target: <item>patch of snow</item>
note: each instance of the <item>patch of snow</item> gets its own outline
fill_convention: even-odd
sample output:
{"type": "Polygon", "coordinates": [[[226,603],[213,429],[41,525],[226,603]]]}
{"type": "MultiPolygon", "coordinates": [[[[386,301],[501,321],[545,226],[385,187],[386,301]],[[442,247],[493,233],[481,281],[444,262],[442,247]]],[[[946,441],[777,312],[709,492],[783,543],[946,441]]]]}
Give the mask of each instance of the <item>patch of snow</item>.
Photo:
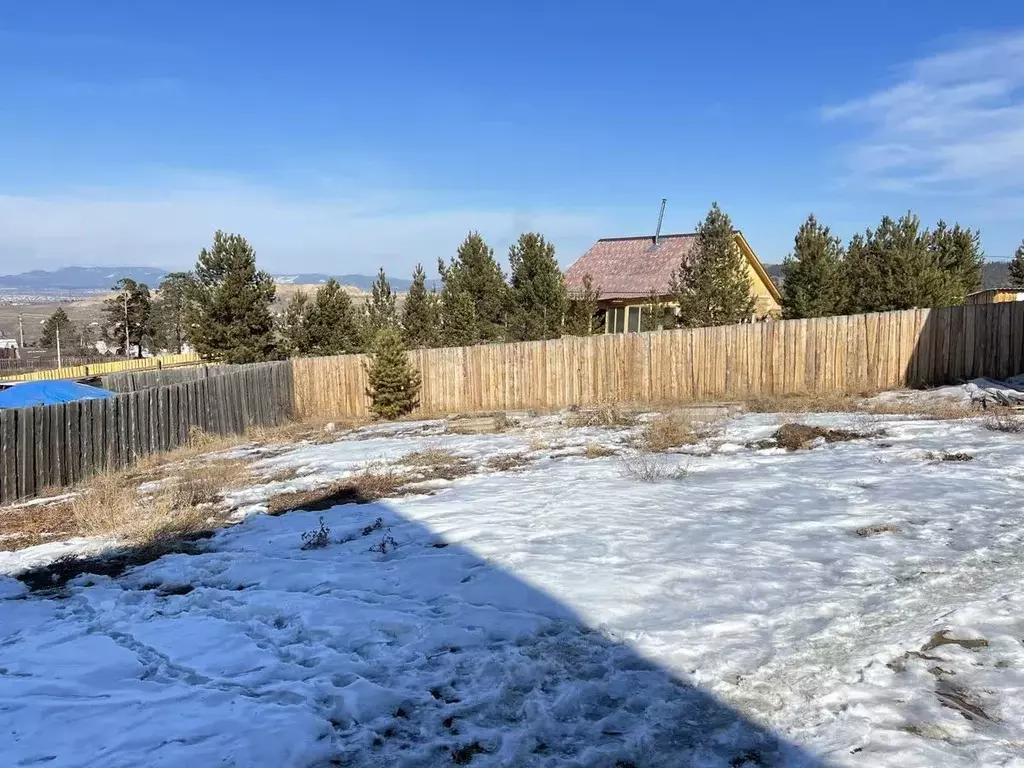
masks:
{"type": "MultiPolygon", "coordinates": [[[[503,453],[528,453],[539,459],[516,472],[478,474],[437,485],[436,494],[273,517],[255,515],[213,537],[202,554],[168,556],[116,578],[80,576],[60,596],[32,595],[0,576],[0,697],[6,760],[57,766],[122,765],[246,765],[450,766],[456,756],[475,765],[729,765],[1018,766],[1024,738],[1024,457],[1019,436],[987,431],[980,423],[836,414],[799,416],[803,423],[881,433],[876,437],[794,451],[749,448],[791,417],[757,413],[723,422],[714,437],[664,460],[687,462],[686,476],[652,484],[629,478],[616,457],[588,460],[577,454],[589,442],[622,448],[630,429],[565,429],[545,416],[502,434],[446,435],[432,422],[370,427],[329,445],[303,444],[259,462],[261,472],[300,467],[302,476],[236,492],[231,502],[257,512],[272,493],[312,488],[427,448],[447,449],[480,465],[503,453]],[[315,529],[321,516],[331,532],[327,548],[302,550],[301,534],[315,529]],[[972,461],[931,461],[928,453],[965,452],[972,461]],[[862,533],[881,524],[896,530],[862,533]]],[[[19,553],[0,553],[0,572],[15,573],[19,553]]]]}

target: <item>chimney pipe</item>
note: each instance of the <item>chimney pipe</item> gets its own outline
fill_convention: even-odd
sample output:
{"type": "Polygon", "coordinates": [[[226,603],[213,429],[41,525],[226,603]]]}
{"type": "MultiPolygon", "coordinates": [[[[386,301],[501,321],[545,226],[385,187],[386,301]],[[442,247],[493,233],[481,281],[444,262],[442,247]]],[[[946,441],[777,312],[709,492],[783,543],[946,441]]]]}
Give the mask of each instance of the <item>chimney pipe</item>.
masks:
{"type": "Polygon", "coordinates": [[[661,229],[667,200],[662,198],[656,231],[654,238],[654,244],[656,247],[659,243],[661,229]]]}

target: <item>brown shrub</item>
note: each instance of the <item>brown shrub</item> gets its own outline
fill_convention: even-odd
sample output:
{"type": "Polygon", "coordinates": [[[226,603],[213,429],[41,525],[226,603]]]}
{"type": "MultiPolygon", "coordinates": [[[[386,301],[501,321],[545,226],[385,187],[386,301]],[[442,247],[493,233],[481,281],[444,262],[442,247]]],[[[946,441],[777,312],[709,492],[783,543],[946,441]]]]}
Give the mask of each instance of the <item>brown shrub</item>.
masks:
{"type": "Polygon", "coordinates": [[[897,533],[901,532],[901,528],[897,525],[893,524],[877,524],[859,528],[854,531],[854,534],[859,537],[866,537],[873,536],[888,532],[893,533],[897,533]]]}
{"type": "Polygon", "coordinates": [[[680,413],[668,413],[660,416],[644,425],[636,440],[637,446],[644,451],[651,452],[664,452],[676,447],[698,443],[701,438],[695,431],[691,422],[680,413]]]}
{"type": "Polygon", "coordinates": [[[471,474],[475,469],[468,459],[459,456],[450,451],[436,448],[429,448],[422,451],[413,452],[401,458],[400,463],[417,468],[416,473],[419,480],[441,479],[452,480],[471,474]]]}
{"type": "Polygon", "coordinates": [[[620,460],[620,470],[623,476],[643,482],[657,483],[667,480],[679,480],[688,476],[689,472],[686,468],[671,464],[658,454],[641,451],[634,454],[622,456],[620,460]]]}

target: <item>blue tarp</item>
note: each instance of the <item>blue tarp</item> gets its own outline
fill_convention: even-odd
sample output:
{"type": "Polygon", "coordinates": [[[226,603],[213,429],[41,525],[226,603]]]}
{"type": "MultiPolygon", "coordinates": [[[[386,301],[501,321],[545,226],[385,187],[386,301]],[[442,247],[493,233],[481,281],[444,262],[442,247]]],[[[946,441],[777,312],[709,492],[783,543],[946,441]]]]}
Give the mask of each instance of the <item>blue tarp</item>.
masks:
{"type": "Polygon", "coordinates": [[[19,383],[0,391],[0,408],[19,408],[69,402],[78,400],[113,397],[115,393],[99,388],[65,380],[50,380],[19,383]]]}

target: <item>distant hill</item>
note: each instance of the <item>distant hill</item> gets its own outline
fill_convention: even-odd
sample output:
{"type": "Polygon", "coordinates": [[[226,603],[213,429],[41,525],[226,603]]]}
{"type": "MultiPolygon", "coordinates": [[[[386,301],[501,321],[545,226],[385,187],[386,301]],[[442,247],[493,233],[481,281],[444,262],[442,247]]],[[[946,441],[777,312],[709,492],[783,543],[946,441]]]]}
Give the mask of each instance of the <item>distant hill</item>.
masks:
{"type": "MultiPolygon", "coordinates": [[[[0,291],[44,295],[55,292],[89,292],[108,291],[120,278],[129,278],[155,288],[168,272],[158,268],[122,267],[66,267],[49,271],[37,270],[16,274],[0,275],[0,291]]],[[[296,274],[273,274],[275,281],[284,284],[301,284],[318,285],[326,282],[332,276],[324,273],[300,273],[296,274]]],[[[338,283],[369,291],[375,279],[373,275],[354,274],[334,275],[338,283]]],[[[393,289],[397,292],[406,292],[411,285],[411,280],[402,278],[389,278],[393,289]]]]}
{"type": "MultiPolygon", "coordinates": [[[[292,275],[275,274],[274,278],[276,282],[284,284],[316,285],[325,283],[332,275],[323,273],[300,273],[292,275]]],[[[376,279],[376,275],[353,274],[333,275],[333,276],[340,284],[356,287],[367,292],[371,290],[373,283],[376,279]]],[[[399,292],[406,292],[413,282],[409,279],[389,277],[389,281],[394,291],[399,292]]]]}
{"type": "Polygon", "coordinates": [[[144,267],[65,267],[53,271],[35,270],[23,273],[10,275],[0,275],[0,290],[45,293],[49,291],[97,291],[108,290],[120,279],[125,277],[154,286],[168,273],[164,270],[144,267]]]}
{"type": "MultiPolygon", "coordinates": [[[[1003,287],[1009,283],[1008,273],[1009,261],[987,261],[983,267],[983,289],[989,289],[1003,287]]],[[[765,269],[777,286],[782,287],[782,264],[764,264],[765,269]]]]}

